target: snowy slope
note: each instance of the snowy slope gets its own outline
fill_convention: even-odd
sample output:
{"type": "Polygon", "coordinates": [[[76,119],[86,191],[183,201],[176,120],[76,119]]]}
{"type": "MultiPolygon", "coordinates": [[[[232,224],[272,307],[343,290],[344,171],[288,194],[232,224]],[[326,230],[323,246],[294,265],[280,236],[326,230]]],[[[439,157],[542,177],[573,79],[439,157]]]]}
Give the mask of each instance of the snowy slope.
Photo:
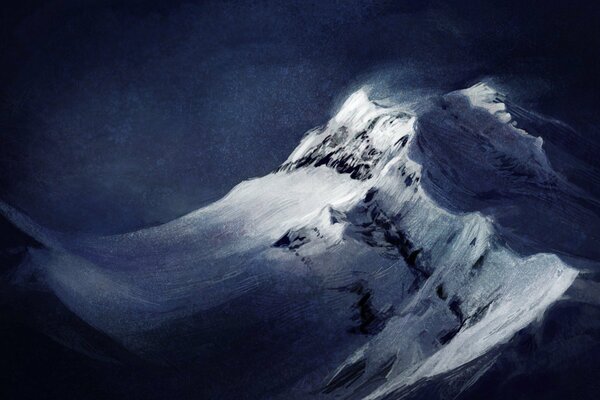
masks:
{"type": "Polygon", "coordinates": [[[263,395],[297,398],[339,396],[378,399],[428,377],[452,371],[487,353],[536,319],[569,288],[578,273],[552,254],[519,255],[507,245],[507,227],[497,223],[493,209],[508,209],[525,201],[552,199],[571,189],[552,169],[543,151],[542,141],[517,128],[498,93],[484,83],[417,104],[383,106],[369,99],[367,88],[354,92],[326,125],[309,132],[284,164],[272,174],[238,184],[225,198],[168,224],[124,235],[99,238],[72,238],[46,231],[4,204],[3,212],[19,226],[48,247],[34,250],[13,281],[25,287],[33,274],[73,312],[132,351],[148,359],[193,362],[221,357],[235,359],[238,351],[256,361],[252,369],[272,378],[274,386],[265,388],[263,395]],[[259,340],[246,332],[260,332],[259,340]]]}

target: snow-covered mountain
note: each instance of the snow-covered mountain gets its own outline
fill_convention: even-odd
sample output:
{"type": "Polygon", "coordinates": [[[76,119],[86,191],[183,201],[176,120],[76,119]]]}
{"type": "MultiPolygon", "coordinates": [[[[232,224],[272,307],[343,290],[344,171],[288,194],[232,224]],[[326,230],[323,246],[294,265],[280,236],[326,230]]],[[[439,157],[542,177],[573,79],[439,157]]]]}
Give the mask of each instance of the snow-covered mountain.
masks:
{"type": "Polygon", "coordinates": [[[288,159],[272,174],[240,183],[223,199],[167,224],[123,235],[104,237],[72,237],[44,229],[4,203],[1,210],[14,223],[45,246],[29,249],[29,255],[13,276],[14,285],[49,289],[76,315],[135,354],[153,362],[176,364],[211,363],[225,375],[233,369],[240,380],[234,384],[259,397],[290,398],[402,398],[413,384],[457,370],[484,356],[543,315],[546,308],[562,296],[578,273],[554,254],[540,252],[546,243],[562,242],[562,232],[525,235],[510,224],[534,209],[548,207],[565,222],[578,206],[576,190],[553,170],[545,154],[542,139],[519,129],[507,110],[502,96],[484,83],[470,88],[408,104],[372,101],[367,87],[352,94],[327,124],[308,132],[288,159]]]}

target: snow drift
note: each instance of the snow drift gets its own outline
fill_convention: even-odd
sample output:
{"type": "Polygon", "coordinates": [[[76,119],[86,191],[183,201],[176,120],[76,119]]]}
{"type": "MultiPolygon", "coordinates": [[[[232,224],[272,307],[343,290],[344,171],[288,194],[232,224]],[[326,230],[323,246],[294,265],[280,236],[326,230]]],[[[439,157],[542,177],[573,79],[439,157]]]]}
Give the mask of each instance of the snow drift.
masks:
{"type": "Polygon", "coordinates": [[[510,229],[511,216],[521,219],[532,208],[561,203],[561,221],[577,211],[576,192],[551,166],[543,150],[543,142],[517,127],[498,92],[483,83],[467,89],[408,104],[383,104],[370,100],[367,87],[352,94],[328,123],[307,133],[292,155],[272,174],[240,183],[223,199],[167,224],[127,234],[107,237],[71,237],[44,229],[5,204],[1,210],[14,223],[46,246],[34,250],[13,276],[14,285],[42,285],[82,319],[148,361],[172,363],[205,363],[221,359],[245,361],[248,391],[261,375],[272,382],[257,389],[262,397],[298,398],[339,396],[372,399],[402,397],[402,388],[456,369],[480,358],[541,316],[547,307],[561,297],[578,273],[554,254],[537,252],[546,241],[540,235],[525,235],[510,229]]]}

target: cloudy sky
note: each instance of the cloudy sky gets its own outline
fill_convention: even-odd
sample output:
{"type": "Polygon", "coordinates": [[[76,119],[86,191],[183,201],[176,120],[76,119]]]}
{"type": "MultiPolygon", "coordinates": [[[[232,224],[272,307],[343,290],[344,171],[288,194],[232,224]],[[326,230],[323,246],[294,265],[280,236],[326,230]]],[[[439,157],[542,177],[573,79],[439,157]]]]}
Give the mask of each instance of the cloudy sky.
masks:
{"type": "Polygon", "coordinates": [[[305,131],[326,121],[344,96],[363,83],[376,84],[385,95],[457,89],[491,76],[521,104],[561,119],[582,132],[592,147],[599,143],[596,112],[600,99],[600,58],[599,5],[595,2],[521,1],[501,2],[443,1],[189,1],[87,1],[16,2],[2,11],[0,53],[0,96],[0,197],[26,211],[39,221],[61,230],[112,233],[165,222],[217,199],[242,180],[270,172],[289,155],[305,131]]]}

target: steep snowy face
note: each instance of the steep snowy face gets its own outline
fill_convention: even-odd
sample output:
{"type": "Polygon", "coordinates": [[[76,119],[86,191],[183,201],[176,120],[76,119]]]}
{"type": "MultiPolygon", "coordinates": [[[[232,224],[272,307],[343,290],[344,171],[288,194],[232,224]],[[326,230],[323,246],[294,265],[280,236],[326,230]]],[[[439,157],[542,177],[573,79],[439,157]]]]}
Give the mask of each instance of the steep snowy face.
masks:
{"type": "MultiPolygon", "coordinates": [[[[494,220],[478,212],[463,214],[452,210],[468,208],[496,197],[499,202],[519,196],[538,196],[558,187],[560,179],[552,170],[541,147],[541,139],[532,137],[515,126],[500,100],[500,95],[487,86],[480,84],[466,90],[451,93],[420,106],[414,117],[395,108],[383,108],[365,100],[364,92],[353,95],[330,124],[323,129],[311,132],[284,166],[284,171],[322,166],[365,182],[368,189],[363,198],[343,213],[337,213],[335,219],[347,223],[343,234],[344,240],[354,240],[373,248],[383,257],[395,260],[396,273],[411,277],[408,285],[394,288],[404,293],[395,300],[383,330],[331,374],[325,385],[324,393],[342,393],[346,396],[375,398],[384,397],[429,376],[447,372],[480,357],[527,325],[568,288],[577,274],[554,255],[519,256],[504,246],[503,241],[497,234],[494,220]],[[378,156],[366,160],[347,153],[347,149],[368,149],[378,156]],[[330,138],[342,130],[343,146],[331,145],[330,138]],[[437,202],[428,191],[428,186],[443,191],[437,202]],[[362,99],[364,112],[356,112],[357,97],[362,99]],[[435,185],[423,186],[423,180],[435,185]],[[386,143],[379,147],[370,143],[386,143]]],[[[373,285],[375,297],[386,290],[373,285]]]]}
{"type": "Polygon", "coordinates": [[[253,369],[237,373],[272,385],[250,393],[285,398],[335,397],[370,398],[401,397],[404,390],[422,379],[451,371],[479,358],[540,316],[548,305],[560,297],[576,277],[576,272],[552,254],[519,255],[506,245],[494,209],[560,196],[565,184],[546,159],[540,140],[515,127],[498,93],[482,84],[406,107],[400,104],[385,106],[370,100],[366,89],[354,92],[325,126],[310,131],[278,171],[240,184],[221,200],[168,224],[126,235],[104,238],[71,239],[54,236],[9,210],[4,210],[16,223],[52,249],[34,252],[18,280],[23,284],[34,273],[73,311],[94,327],[110,335],[127,348],[147,358],[187,363],[218,359],[225,365],[234,365],[240,353],[252,361],[253,369]],[[262,332],[254,336],[242,332],[262,332]]]}
{"type": "Polygon", "coordinates": [[[296,149],[278,171],[292,171],[296,169],[309,166],[314,167],[324,166],[335,169],[338,173],[349,174],[352,179],[367,180],[380,173],[381,168],[385,165],[393,153],[394,148],[406,146],[409,133],[413,132],[415,117],[403,111],[397,106],[387,108],[377,105],[370,101],[365,90],[361,89],[350,96],[332,120],[323,128],[318,128],[308,133],[296,149]]]}
{"type": "MultiPolygon", "coordinates": [[[[501,95],[487,85],[481,83],[469,88],[424,101],[415,107],[416,111],[408,112],[399,105],[384,107],[370,100],[365,89],[361,89],[349,97],[332,120],[326,126],[309,131],[297,148],[278,171],[290,171],[307,166],[316,167],[323,165],[334,169],[340,173],[349,173],[351,178],[364,180],[379,175],[385,164],[410,142],[412,148],[410,158],[427,167],[427,175],[441,184],[454,186],[441,188],[450,191],[460,191],[474,197],[490,199],[495,194],[506,197],[511,195],[529,193],[555,187],[560,179],[553,171],[542,149],[542,138],[534,137],[520,129],[507,111],[501,95]]],[[[458,202],[465,199],[453,198],[458,202]]]]}

